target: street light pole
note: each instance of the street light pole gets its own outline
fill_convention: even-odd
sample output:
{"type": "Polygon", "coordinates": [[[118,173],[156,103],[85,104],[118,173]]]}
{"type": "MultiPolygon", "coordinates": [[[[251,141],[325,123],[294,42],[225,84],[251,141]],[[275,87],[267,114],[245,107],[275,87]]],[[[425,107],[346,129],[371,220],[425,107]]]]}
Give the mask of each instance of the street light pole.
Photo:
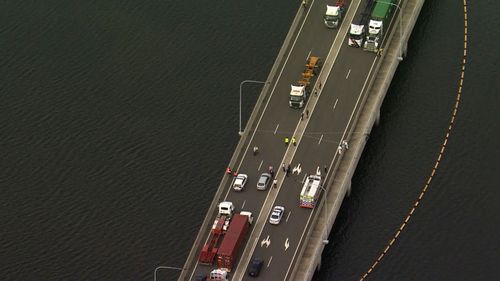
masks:
{"type": "Polygon", "coordinates": [[[157,281],[157,271],[160,269],[166,269],[182,271],[186,269],[184,268],[175,267],[165,266],[160,266],[156,267],[156,268],[154,272],[154,281],[157,281]]]}
{"type": "Polygon", "coordinates": [[[402,43],[403,45],[402,28],[402,11],[400,5],[402,0],[399,0],[397,5],[393,3],[381,1],[376,1],[377,3],[381,3],[390,5],[395,6],[399,9],[398,18],[399,16],[399,28],[400,42],[400,46],[399,51],[400,49],[400,55],[397,59],[400,61],[404,60],[403,59],[403,50],[402,43]]]}
{"type": "Polygon", "coordinates": [[[239,134],[241,136],[243,135],[242,126],[242,88],[243,84],[248,83],[253,83],[264,84],[268,83],[268,82],[252,80],[245,80],[240,83],[239,94],[239,134]]]}

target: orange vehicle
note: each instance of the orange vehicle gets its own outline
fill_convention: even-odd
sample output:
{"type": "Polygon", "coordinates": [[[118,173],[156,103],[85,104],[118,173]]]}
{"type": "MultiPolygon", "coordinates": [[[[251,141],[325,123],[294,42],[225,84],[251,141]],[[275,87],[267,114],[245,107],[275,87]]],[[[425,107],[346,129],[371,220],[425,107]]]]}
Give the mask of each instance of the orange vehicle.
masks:
{"type": "Polygon", "coordinates": [[[310,56],[306,62],[305,68],[302,74],[302,78],[298,81],[296,85],[291,85],[291,90],[289,96],[289,106],[293,108],[300,108],[304,107],[307,101],[309,93],[309,84],[311,83],[311,79],[318,74],[321,67],[321,61],[320,57],[314,56],[310,56]]]}

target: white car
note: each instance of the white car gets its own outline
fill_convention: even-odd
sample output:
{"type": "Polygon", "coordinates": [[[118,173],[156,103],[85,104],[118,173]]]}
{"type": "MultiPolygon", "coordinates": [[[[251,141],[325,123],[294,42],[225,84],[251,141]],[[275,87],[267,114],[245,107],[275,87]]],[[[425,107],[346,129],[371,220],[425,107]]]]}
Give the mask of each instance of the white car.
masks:
{"type": "Polygon", "coordinates": [[[282,206],[275,206],[270,216],[269,221],[270,224],[275,224],[275,225],[279,224],[285,212],[285,208],[282,206]]]}
{"type": "Polygon", "coordinates": [[[236,191],[242,191],[246,185],[247,179],[248,178],[246,174],[238,174],[233,183],[233,189],[236,191]]]}

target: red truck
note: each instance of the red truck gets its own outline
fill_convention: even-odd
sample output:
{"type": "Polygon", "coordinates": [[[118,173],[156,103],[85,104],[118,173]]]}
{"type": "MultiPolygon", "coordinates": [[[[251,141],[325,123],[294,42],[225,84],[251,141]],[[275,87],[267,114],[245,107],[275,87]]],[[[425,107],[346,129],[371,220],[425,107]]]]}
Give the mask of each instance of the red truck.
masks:
{"type": "Polygon", "coordinates": [[[199,263],[204,264],[211,265],[217,253],[218,249],[217,247],[220,241],[227,230],[232,214],[234,207],[233,203],[229,202],[221,202],[218,207],[219,211],[217,216],[213,223],[208,241],[203,247],[201,252],[199,256],[199,263]]]}
{"type": "Polygon", "coordinates": [[[251,212],[242,212],[239,214],[235,214],[232,219],[222,242],[218,250],[217,255],[217,264],[218,268],[230,272],[234,265],[241,245],[245,237],[249,227],[252,223],[253,219],[251,212]]]}

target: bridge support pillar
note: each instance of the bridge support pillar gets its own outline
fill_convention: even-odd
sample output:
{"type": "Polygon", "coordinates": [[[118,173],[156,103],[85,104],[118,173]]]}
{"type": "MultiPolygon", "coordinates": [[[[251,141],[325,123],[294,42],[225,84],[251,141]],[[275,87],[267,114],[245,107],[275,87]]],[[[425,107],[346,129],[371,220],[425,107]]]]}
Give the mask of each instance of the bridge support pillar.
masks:
{"type": "Polygon", "coordinates": [[[316,268],[317,271],[319,272],[321,268],[321,262],[322,258],[321,257],[321,253],[320,253],[318,258],[318,262],[316,268]]]}
{"type": "Polygon", "coordinates": [[[351,192],[352,182],[352,180],[349,180],[347,188],[347,196],[350,196],[351,192]]]}

